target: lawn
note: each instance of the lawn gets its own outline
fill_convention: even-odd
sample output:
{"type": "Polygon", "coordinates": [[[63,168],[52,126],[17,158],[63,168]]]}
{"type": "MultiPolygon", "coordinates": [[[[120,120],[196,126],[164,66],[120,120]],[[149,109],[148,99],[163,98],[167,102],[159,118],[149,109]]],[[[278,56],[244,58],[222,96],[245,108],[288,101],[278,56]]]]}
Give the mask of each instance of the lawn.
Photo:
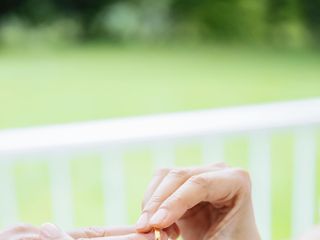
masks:
{"type": "MultiPolygon", "coordinates": [[[[289,51],[270,49],[253,49],[233,47],[189,46],[162,47],[158,46],[111,46],[92,45],[88,46],[35,50],[21,49],[1,50],[0,55],[0,129],[82,121],[128,116],[212,108],[275,101],[307,98],[320,96],[320,55],[309,51],[289,51]]],[[[292,135],[280,135],[274,137],[272,144],[273,166],[273,235],[275,240],[288,239],[290,232],[290,223],[292,152],[292,135]]],[[[101,159],[94,156],[86,156],[72,160],[72,171],[77,225],[103,224],[102,195],[99,185],[102,177],[97,173],[101,167],[101,159]]],[[[50,220],[51,214],[49,203],[50,193],[45,188],[49,181],[45,163],[31,162],[17,165],[15,169],[22,221],[37,223],[50,220]],[[30,190],[25,184],[31,184],[34,194],[30,195],[30,190]]],[[[129,200],[130,223],[134,222],[139,213],[140,199],[151,175],[150,153],[146,151],[128,153],[125,160],[125,167],[127,174],[127,193],[129,200]],[[129,172],[134,169],[143,173],[138,179],[129,172]]],[[[247,140],[237,139],[228,142],[226,146],[226,161],[239,166],[247,167],[247,140]]],[[[188,165],[200,163],[201,151],[200,146],[181,146],[177,151],[177,165],[188,165]]]]}

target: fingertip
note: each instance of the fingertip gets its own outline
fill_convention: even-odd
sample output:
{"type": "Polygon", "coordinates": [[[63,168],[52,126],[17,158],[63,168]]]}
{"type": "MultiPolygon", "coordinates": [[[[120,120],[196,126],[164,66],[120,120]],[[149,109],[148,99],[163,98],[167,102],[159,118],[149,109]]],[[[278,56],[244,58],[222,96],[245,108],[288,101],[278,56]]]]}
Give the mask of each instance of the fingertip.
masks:
{"type": "Polygon", "coordinates": [[[149,232],[151,230],[151,226],[149,224],[149,215],[146,211],[145,213],[142,213],[142,214],[139,218],[136,224],[135,223],[135,228],[137,232],[142,233],[149,232]]]}
{"type": "Polygon", "coordinates": [[[169,217],[169,211],[166,209],[159,209],[152,217],[150,220],[150,224],[153,228],[154,227],[162,229],[167,227],[171,225],[172,224],[167,224],[167,221],[169,217]]]}
{"type": "Polygon", "coordinates": [[[45,239],[55,239],[60,237],[61,235],[61,230],[55,225],[51,223],[46,223],[42,225],[41,224],[40,231],[40,236],[45,239]]]}
{"type": "Polygon", "coordinates": [[[149,225],[143,228],[140,228],[136,227],[135,229],[137,233],[146,233],[151,231],[152,229],[153,228],[149,225]]]}

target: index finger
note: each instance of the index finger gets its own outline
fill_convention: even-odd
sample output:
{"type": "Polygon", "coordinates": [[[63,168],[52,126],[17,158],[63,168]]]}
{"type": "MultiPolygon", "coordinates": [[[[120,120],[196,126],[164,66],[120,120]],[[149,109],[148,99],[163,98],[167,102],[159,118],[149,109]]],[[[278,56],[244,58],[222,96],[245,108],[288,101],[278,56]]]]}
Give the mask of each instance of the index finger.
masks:
{"type": "Polygon", "coordinates": [[[157,169],[150,183],[147,188],[146,192],[145,192],[142,204],[142,209],[143,209],[149,200],[152,195],[158,187],[162,181],[167,175],[169,173],[170,169],[165,168],[161,169],[157,169]]]}
{"type": "Polygon", "coordinates": [[[41,240],[73,240],[71,237],[55,225],[50,223],[44,223],[40,228],[40,233],[39,235],[41,240]]]}
{"type": "Polygon", "coordinates": [[[68,234],[75,239],[86,238],[94,238],[114,236],[125,235],[133,233],[135,233],[135,228],[132,226],[120,226],[116,227],[90,227],[82,228],[69,232],[68,234]]]}
{"type": "MultiPolygon", "coordinates": [[[[144,234],[138,233],[134,233],[125,235],[117,236],[110,236],[104,237],[92,238],[80,239],[83,240],[155,240],[155,236],[153,232],[148,233],[144,234]]],[[[164,232],[162,230],[161,235],[161,240],[168,240],[168,235],[164,232]]]]}

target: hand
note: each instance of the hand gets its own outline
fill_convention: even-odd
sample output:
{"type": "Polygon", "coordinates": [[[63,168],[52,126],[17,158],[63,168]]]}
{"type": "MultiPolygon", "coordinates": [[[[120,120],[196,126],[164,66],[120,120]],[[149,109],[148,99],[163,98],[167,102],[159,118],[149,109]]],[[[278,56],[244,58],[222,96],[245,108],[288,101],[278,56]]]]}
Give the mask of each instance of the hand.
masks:
{"type": "Polygon", "coordinates": [[[178,227],[184,240],[258,240],[260,239],[255,222],[251,197],[251,183],[248,173],[242,170],[227,167],[225,164],[216,164],[204,167],[175,169],[164,169],[157,171],[146,192],[143,203],[143,210],[141,216],[138,221],[136,227],[139,232],[144,232],[149,231],[154,227],[162,229],[168,228],[169,229],[178,227]]]}
{"type": "Polygon", "coordinates": [[[31,225],[25,224],[18,225],[10,228],[1,232],[0,233],[0,240],[73,240],[73,238],[64,232],[54,225],[52,224],[48,223],[44,224],[40,227],[36,227],[31,225]]]}
{"type": "MultiPolygon", "coordinates": [[[[35,227],[31,225],[23,224],[12,227],[4,231],[0,232],[0,240],[81,240],[146,240],[154,240],[154,234],[150,232],[150,233],[141,234],[137,233],[134,227],[115,227],[111,228],[101,227],[92,227],[84,228],[67,233],[63,231],[55,225],[49,223],[45,223],[40,227],[35,227]]],[[[168,236],[172,236],[172,233],[168,232],[162,232],[162,240],[167,240],[168,236]]]]}
{"type": "Polygon", "coordinates": [[[301,237],[300,240],[320,240],[320,225],[316,227],[315,227],[310,231],[301,237]]]}
{"type": "Polygon", "coordinates": [[[43,224],[40,228],[40,230],[39,234],[40,240],[75,240],[71,236],[63,231],[55,225],[50,223],[45,223],[47,224],[43,224]]]}
{"type": "Polygon", "coordinates": [[[20,224],[20,225],[15,226],[8,229],[0,232],[0,240],[41,240],[39,237],[40,229],[31,225],[24,224],[20,224]]]}
{"type": "MultiPolygon", "coordinates": [[[[137,233],[134,227],[115,227],[111,228],[101,227],[90,227],[77,230],[70,232],[67,234],[54,225],[52,224],[44,224],[40,229],[40,234],[41,240],[154,240],[154,234],[150,232],[151,233],[147,233],[141,234],[142,233],[137,233]]],[[[167,240],[169,235],[165,232],[162,232],[162,240],[167,240]]]]}
{"type": "MultiPolygon", "coordinates": [[[[137,233],[135,227],[127,226],[125,227],[114,227],[110,228],[100,227],[92,227],[80,229],[69,233],[70,236],[77,240],[110,240],[154,240],[154,232],[141,233],[137,233]]],[[[166,231],[166,230],[161,232],[161,240],[168,240],[170,236],[170,238],[175,238],[175,232],[166,231]]]]}

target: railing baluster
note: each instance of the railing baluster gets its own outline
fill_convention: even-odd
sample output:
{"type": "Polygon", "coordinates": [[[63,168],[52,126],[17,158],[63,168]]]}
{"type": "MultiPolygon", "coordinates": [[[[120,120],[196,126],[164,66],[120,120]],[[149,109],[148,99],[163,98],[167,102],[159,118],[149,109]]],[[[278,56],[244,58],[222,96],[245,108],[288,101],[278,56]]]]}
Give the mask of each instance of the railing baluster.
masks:
{"type": "Polygon", "coordinates": [[[49,159],[49,165],[50,177],[52,196],[52,202],[53,214],[54,222],[67,229],[73,228],[74,224],[73,218],[74,216],[72,196],[72,185],[71,178],[70,163],[69,159],[64,156],[56,156],[57,157],[49,159]]]}
{"type": "Polygon", "coordinates": [[[249,152],[250,172],[252,177],[253,191],[253,198],[254,206],[257,222],[263,240],[271,240],[271,223],[272,219],[271,194],[271,153],[270,138],[267,134],[261,133],[256,133],[250,137],[250,147],[249,152]]]}
{"type": "Polygon", "coordinates": [[[203,143],[203,160],[205,164],[209,164],[217,162],[223,162],[224,160],[224,143],[222,139],[212,138],[207,138],[209,139],[205,139],[203,143]]]}
{"type": "Polygon", "coordinates": [[[1,225],[5,225],[12,224],[16,223],[18,219],[18,207],[14,177],[13,170],[12,172],[13,163],[11,159],[1,159],[0,162],[0,189],[1,193],[0,202],[0,213],[1,211],[0,219],[1,225]]]}
{"type": "Polygon", "coordinates": [[[174,144],[157,144],[153,149],[153,156],[154,168],[157,169],[166,167],[169,168],[173,167],[175,164],[175,159],[176,157],[175,152],[175,148],[174,144]]]}
{"type": "Polygon", "coordinates": [[[105,220],[107,225],[122,225],[127,223],[128,221],[126,195],[124,166],[123,161],[123,156],[121,152],[116,151],[112,151],[104,155],[103,168],[103,185],[105,204],[104,202],[105,212],[105,220]]]}
{"type": "Polygon", "coordinates": [[[293,202],[293,216],[292,214],[293,231],[292,233],[294,237],[297,237],[310,227],[314,223],[315,211],[315,197],[316,169],[315,171],[316,163],[316,147],[314,129],[306,129],[297,130],[295,137],[295,146],[294,161],[293,202]]]}
{"type": "MultiPolygon", "coordinates": [[[[320,199],[318,202],[318,221],[320,221],[320,199]]],[[[319,200],[319,197],[318,198],[319,200]]]]}

